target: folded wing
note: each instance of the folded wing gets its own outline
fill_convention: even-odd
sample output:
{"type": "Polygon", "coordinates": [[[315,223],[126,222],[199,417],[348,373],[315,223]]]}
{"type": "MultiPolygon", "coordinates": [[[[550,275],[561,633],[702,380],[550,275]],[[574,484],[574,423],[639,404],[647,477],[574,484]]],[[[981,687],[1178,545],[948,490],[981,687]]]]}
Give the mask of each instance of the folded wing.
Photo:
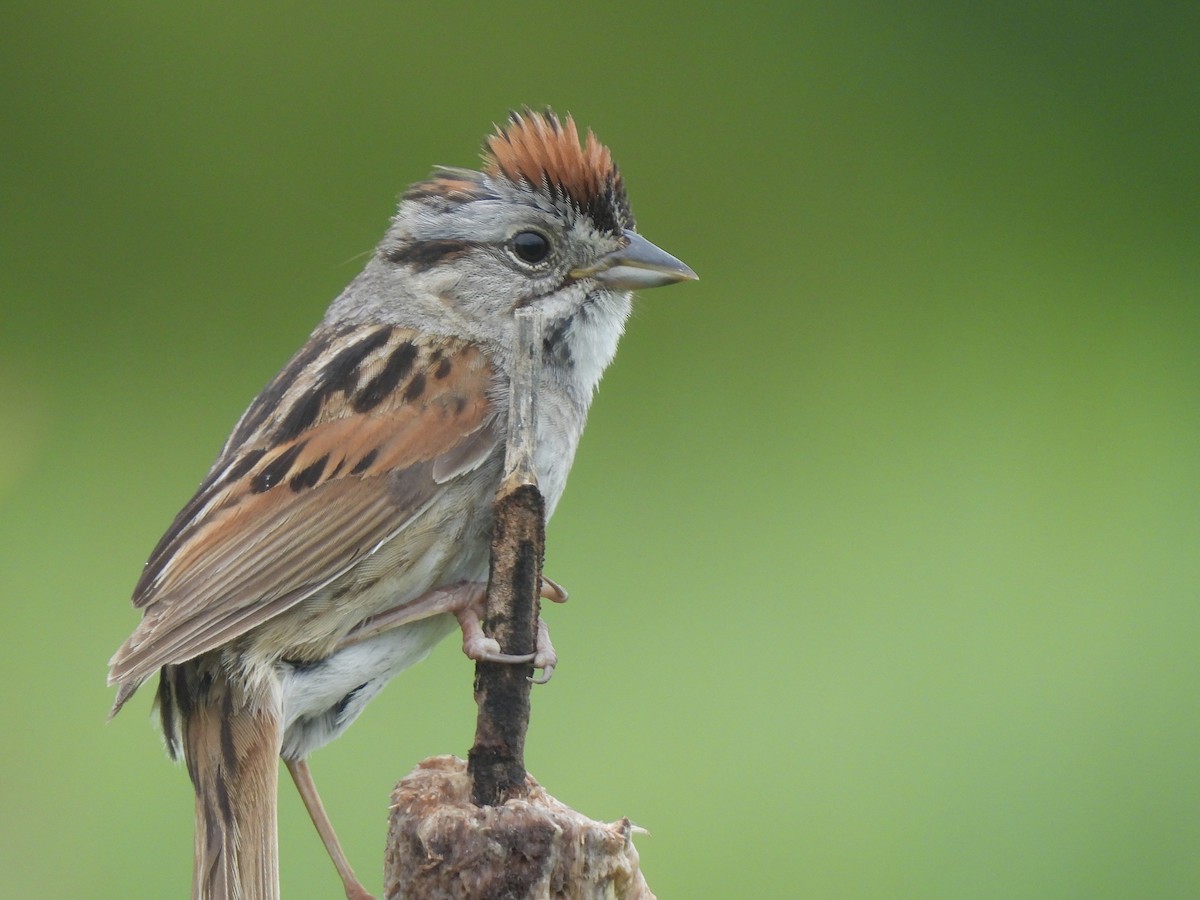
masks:
{"type": "Polygon", "coordinates": [[[247,410],[206,479],[155,548],[134,591],[133,604],[144,609],[143,620],[110,661],[109,683],[120,685],[114,713],[145,679],[163,665],[178,664],[217,647],[299,603],[399,533],[451,481],[478,467],[500,444],[492,401],[493,370],[479,347],[450,339],[431,342],[405,330],[386,326],[361,326],[335,332],[318,332],[247,410]]]}

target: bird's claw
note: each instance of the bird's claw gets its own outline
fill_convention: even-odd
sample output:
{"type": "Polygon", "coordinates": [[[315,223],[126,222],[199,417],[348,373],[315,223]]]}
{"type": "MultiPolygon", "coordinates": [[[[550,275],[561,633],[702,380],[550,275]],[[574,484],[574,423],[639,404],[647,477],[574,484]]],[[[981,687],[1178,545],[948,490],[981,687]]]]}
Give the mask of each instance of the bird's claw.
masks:
{"type": "Polygon", "coordinates": [[[476,604],[468,604],[455,613],[463,633],[463,653],[473,661],[507,664],[530,664],[536,669],[542,670],[542,675],[529,679],[534,683],[543,684],[549,681],[557,665],[557,655],[551,642],[547,624],[539,619],[538,624],[535,652],[530,654],[504,654],[498,642],[483,633],[480,614],[476,604]]]}
{"type": "Polygon", "coordinates": [[[543,575],[541,579],[541,590],[540,594],[541,598],[557,603],[565,603],[569,598],[569,594],[566,589],[548,577],[543,575]]]}
{"type": "Polygon", "coordinates": [[[533,664],[534,668],[542,670],[542,675],[535,677],[531,676],[530,680],[535,684],[546,684],[551,678],[557,665],[558,658],[550,639],[548,626],[545,622],[539,619],[536,645],[537,649],[534,655],[533,664]]]}

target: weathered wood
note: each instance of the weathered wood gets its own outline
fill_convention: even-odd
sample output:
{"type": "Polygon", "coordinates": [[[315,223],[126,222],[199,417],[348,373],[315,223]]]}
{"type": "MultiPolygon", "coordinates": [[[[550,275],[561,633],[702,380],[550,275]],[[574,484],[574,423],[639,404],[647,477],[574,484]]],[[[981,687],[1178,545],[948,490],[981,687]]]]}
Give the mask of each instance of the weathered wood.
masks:
{"type": "Polygon", "coordinates": [[[470,799],[470,781],[463,761],[448,755],[426,760],[398,784],[393,795],[385,869],[386,900],[477,900],[484,897],[520,900],[656,900],[642,875],[632,834],[643,831],[624,818],[613,823],[595,822],[555,800],[529,775],[524,792],[526,799],[513,799],[500,806],[477,807],[470,799]]]}

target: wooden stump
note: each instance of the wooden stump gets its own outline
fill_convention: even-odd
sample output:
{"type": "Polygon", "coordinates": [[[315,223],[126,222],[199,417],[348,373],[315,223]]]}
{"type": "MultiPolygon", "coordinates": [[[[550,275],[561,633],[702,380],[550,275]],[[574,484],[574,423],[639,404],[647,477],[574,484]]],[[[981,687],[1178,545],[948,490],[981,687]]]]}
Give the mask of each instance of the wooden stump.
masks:
{"type": "Polygon", "coordinates": [[[555,800],[531,777],[527,775],[525,799],[512,799],[499,806],[476,806],[471,800],[471,786],[464,761],[450,755],[427,759],[398,784],[393,795],[385,867],[385,897],[391,900],[543,900],[655,900],[640,870],[632,835],[637,829],[626,819],[609,824],[593,821],[555,800]]]}

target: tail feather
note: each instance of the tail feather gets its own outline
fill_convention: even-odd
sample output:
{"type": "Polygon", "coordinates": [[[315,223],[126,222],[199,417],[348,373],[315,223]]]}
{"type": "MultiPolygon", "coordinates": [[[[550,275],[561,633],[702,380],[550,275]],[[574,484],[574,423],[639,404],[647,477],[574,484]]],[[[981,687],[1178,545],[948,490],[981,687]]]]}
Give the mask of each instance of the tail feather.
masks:
{"type": "Polygon", "coordinates": [[[195,818],[193,900],[276,900],[280,897],[277,836],[277,778],[281,741],[279,692],[273,684],[251,690],[226,675],[214,661],[203,658],[163,670],[163,678],[169,689],[160,693],[161,714],[178,718],[184,760],[196,791],[195,818]]]}

